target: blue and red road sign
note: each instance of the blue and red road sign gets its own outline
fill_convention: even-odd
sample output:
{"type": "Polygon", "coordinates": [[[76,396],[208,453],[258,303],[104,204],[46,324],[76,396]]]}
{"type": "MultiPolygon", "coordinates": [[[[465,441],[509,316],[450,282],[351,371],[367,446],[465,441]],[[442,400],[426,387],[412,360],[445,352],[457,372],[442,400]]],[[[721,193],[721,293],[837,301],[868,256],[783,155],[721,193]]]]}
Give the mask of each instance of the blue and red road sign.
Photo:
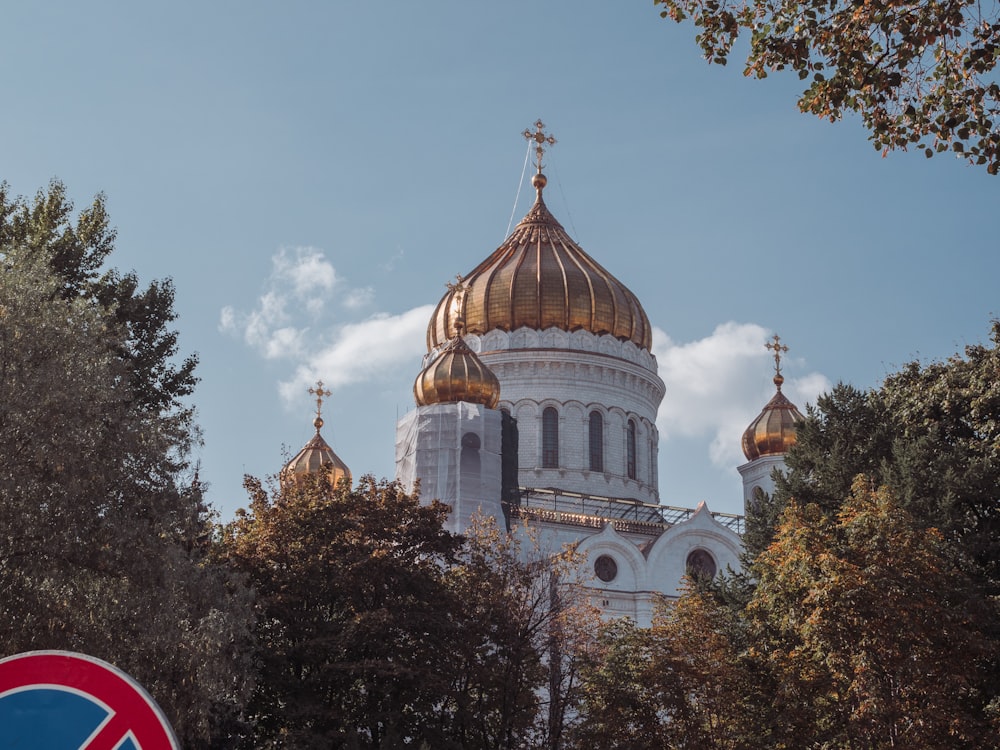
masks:
{"type": "Polygon", "coordinates": [[[36,651],[13,656],[0,660],[0,750],[180,750],[177,740],[164,715],[150,695],[133,679],[110,664],[89,656],[61,651],[36,651]]]}

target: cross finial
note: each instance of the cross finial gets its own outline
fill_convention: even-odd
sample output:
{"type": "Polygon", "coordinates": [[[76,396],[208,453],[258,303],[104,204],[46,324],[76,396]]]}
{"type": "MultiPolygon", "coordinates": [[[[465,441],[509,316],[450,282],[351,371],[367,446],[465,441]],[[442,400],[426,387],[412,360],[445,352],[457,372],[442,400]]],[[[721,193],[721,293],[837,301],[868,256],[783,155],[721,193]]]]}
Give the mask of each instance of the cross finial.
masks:
{"type": "Polygon", "coordinates": [[[773,343],[766,343],[765,348],[774,352],[775,368],[775,374],[774,381],[779,390],[784,379],[781,373],[780,365],[781,361],[781,355],[789,350],[787,346],[780,343],[780,337],[776,333],[773,337],[773,343]]]}
{"type": "Polygon", "coordinates": [[[457,336],[462,336],[464,327],[464,303],[468,287],[464,283],[464,277],[460,274],[456,274],[456,282],[446,282],[447,288],[453,292],[451,304],[451,311],[454,321],[457,336]]]}
{"type": "Polygon", "coordinates": [[[545,125],[539,118],[534,124],[536,129],[534,133],[530,129],[526,129],[522,134],[525,139],[529,141],[534,140],[536,143],[536,165],[538,173],[540,174],[543,166],[542,159],[544,152],[544,145],[547,144],[550,146],[555,145],[557,141],[553,136],[547,135],[543,132],[545,125]]]}
{"type": "Polygon", "coordinates": [[[318,432],[323,425],[323,421],[321,415],[321,411],[323,399],[332,395],[331,391],[323,389],[323,380],[318,380],[316,384],[316,388],[309,388],[308,393],[316,396],[316,417],[314,421],[314,425],[318,432]]]}

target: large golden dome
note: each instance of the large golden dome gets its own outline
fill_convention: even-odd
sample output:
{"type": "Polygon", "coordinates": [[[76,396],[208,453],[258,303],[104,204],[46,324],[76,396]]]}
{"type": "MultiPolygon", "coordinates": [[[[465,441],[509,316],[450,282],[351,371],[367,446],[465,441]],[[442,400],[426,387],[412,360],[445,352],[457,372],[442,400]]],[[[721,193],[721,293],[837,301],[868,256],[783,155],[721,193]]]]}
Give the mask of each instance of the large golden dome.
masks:
{"type": "Polygon", "coordinates": [[[554,327],[568,331],[585,330],[597,334],[610,334],[649,350],[651,345],[651,330],[648,317],[634,294],[579,247],[547,209],[541,195],[547,179],[540,172],[532,178],[538,197],[529,212],[500,247],[463,279],[463,291],[451,288],[437,306],[428,327],[427,342],[429,351],[449,341],[457,321],[464,320],[465,332],[482,335],[494,329],[510,331],[523,327],[539,330],[554,327]]]}
{"type": "Polygon", "coordinates": [[[417,406],[423,406],[440,403],[470,402],[483,405],[490,409],[495,408],[499,400],[500,384],[496,376],[465,343],[460,335],[455,335],[445,347],[417,377],[414,386],[414,394],[417,406]]]}
{"type": "Polygon", "coordinates": [[[742,437],[742,449],[747,459],[751,461],[764,456],[785,454],[795,443],[797,438],[796,433],[798,425],[804,418],[795,405],[782,394],[781,387],[784,380],[780,374],[775,374],[774,381],[777,391],[758,416],[746,429],[742,437]]]}

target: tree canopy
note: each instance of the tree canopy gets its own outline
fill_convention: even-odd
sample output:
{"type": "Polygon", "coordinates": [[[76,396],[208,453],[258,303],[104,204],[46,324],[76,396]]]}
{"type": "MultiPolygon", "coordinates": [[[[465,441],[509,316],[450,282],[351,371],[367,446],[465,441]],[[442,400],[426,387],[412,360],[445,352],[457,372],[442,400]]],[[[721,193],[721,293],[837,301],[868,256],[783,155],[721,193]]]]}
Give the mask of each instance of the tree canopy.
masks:
{"type": "MultiPolygon", "coordinates": [[[[223,569],[206,560],[212,521],[185,458],[193,438],[187,408],[169,408],[146,397],[135,361],[127,355],[132,340],[118,308],[74,287],[96,274],[96,256],[106,257],[108,232],[93,230],[94,214],[84,211],[73,230],[65,212],[55,219],[42,209],[49,202],[39,199],[32,235],[16,227],[24,214],[0,194],[5,213],[0,218],[0,297],[0,650],[8,654],[37,649],[69,649],[103,658],[136,677],[158,700],[185,744],[206,747],[242,709],[247,680],[245,645],[251,633],[247,593],[223,569]],[[81,274],[68,276],[55,271],[62,251],[81,274]]],[[[171,366],[165,350],[155,373],[167,372],[171,366]]],[[[173,319],[168,303],[164,319],[173,319]]]]}
{"type": "Polygon", "coordinates": [[[696,39],[709,61],[726,65],[741,33],[749,38],[744,74],[760,78],[784,69],[794,71],[807,85],[798,103],[801,110],[834,121],[853,111],[860,115],[875,147],[884,153],[894,149],[920,148],[927,156],[951,150],[995,175],[1000,167],[1000,86],[996,74],[1000,36],[1000,4],[971,0],[877,0],[862,3],[839,0],[653,0],[664,8],[660,15],[679,22],[691,17],[699,30],[696,39]]]}
{"type": "Polygon", "coordinates": [[[486,521],[461,538],[442,528],[449,509],[437,501],[425,504],[395,483],[363,477],[354,489],[319,472],[269,488],[249,477],[250,507],[225,528],[216,550],[219,558],[247,577],[256,595],[259,674],[248,713],[249,727],[243,746],[254,748],[401,747],[512,749],[525,746],[557,748],[573,702],[575,639],[585,639],[573,604],[559,583],[565,557],[522,557],[519,542],[486,521]]]}

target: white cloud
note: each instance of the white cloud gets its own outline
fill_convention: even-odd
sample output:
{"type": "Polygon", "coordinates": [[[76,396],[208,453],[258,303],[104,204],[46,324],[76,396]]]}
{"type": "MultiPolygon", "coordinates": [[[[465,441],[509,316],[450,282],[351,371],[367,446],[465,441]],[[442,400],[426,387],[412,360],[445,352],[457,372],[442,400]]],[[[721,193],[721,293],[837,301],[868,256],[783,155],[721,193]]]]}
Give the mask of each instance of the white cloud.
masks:
{"type": "MultiPolygon", "coordinates": [[[[771,333],[757,324],[728,322],[720,325],[706,338],[684,344],[675,344],[665,332],[653,328],[653,351],[658,360],[660,375],[666,386],[666,395],[660,408],[657,422],[661,435],[661,446],[672,438],[709,438],[709,457],[716,466],[727,468],[745,462],[740,447],[740,435],[773,394],[771,354],[763,347],[771,333]]],[[[830,381],[819,372],[790,377],[789,370],[802,365],[793,359],[785,361],[783,391],[803,412],[806,402],[815,402],[816,396],[831,387],[830,381]]]]}
{"type": "Polygon", "coordinates": [[[286,401],[298,399],[302,391],[321,379],[326,387],[334,388],[387,376],[394,379],[398,378],[401,367],[416,374],[425,348],[424,342],[427,323],[433,311],[433,305],[424,305],[397,315],[381,313],[361,322],[344,325],[329,341],[309,354],[299,366],[291,379],[280,384],[279,391],[286,401]]]}
{"type": "Polygon", "coordinates": [[[272,259],[273,270],[272,279],[290,282],[293,293],[302,296],[317,292],[329,292],[337,282],[336,269],[326,260],[322,251],[312,247],[304,247],[286,248],[282,247],[272,259]]]}
{"type": "Polygon", "coordinates": [[[220,311],[219,331],[240,337],[267,359],[302,359],[310,354],[310,331],[336,329],[336,321],[324,319],[328,301],[336,290],[340,292],[343,307],[356,310],[371,301],[374,295],[370,288],[349,289],[322,251],[311,247],[282,247],[272,258],[272,270],[253,310],[244,313],[228,305],[220,311]]]}
{"type": "Polygon", "coordinates": [[[404,256],[404,250],[400,247],[395,254],[386,261],[382,262],[379,267],[384,271],[389,272],[393,271],[398,263],[404,256]]]}
{"type": "Polygon", "coordinates": [[[375,295],[375,290],[371,287],[365,287],[351,290],[343,296],[342,303],[347,309],[358,309],[372,303],[375,295]]]}

